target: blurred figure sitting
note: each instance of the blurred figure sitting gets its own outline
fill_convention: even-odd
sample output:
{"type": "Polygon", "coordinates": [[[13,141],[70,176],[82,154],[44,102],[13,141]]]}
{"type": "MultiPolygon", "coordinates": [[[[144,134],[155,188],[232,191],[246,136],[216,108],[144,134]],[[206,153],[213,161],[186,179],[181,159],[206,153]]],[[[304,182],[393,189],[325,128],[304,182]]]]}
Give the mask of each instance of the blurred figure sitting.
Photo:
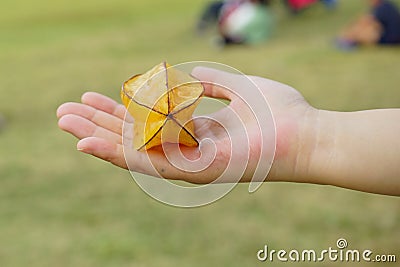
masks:
{"type": "Polygon", "coordinates": [[[237,44],[247,44],[256,43],[266,39],[270,34],[272,27],[272,17],[267,8],[269,1],[239,0],[229,0],[231,1],[215,2],[210,4],[205,10],[198,24],[198,30],[201,34],[210,24],[217,22],[218,30],[220,37],[218,40],[218,45],[237,44]]]}
{"type": "Polygon", "coordinates": [[[370,14],[364,15],[346,29],[343,32],[338,39],[337,42],[338,47],[342,49],[351,49],[359,45],[388,44],[400,44],[400,13],[397,7],[392,2],[384,0],[369,0],[372,9],[370,14]]]}

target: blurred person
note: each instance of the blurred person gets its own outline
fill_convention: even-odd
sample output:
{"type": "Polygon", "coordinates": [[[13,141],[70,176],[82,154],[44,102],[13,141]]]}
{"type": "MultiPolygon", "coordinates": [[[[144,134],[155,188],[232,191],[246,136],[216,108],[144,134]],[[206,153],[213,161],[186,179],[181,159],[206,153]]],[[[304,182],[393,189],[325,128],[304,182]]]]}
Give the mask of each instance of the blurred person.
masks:
{"type": "MultiPolygon", "coordinates": [[[[272,164],[259,159],[265,143],[275,146],[275,153],[271,168],[267,177],[254,177],[260,181],[280,181],[329,185],[367,192],[400,196],[400,123],[400,109],[382,109],[351,112],[339,112],[317,109],[308,104],[301,94],[292,87],[262,77],[238,75],[204,67],[196,67],[191,75],[204,82],[205,96],[230,100],[229,106],[209,115],[210,120],[194,120],[197,138],[201,140],[211,139],[213,144],[196,147],[167,146],[171,153],[168,159],[162,149],[140,152],[123,144],[122,137],[126,110],[124,106],[101,94],[90,92],[83,95],[80,103],[64,103],[57,109],[58,124],[61,129],[72,134],[79,139],[77,150],[89,154],[126,169],[130,166],[134,171],[168,179],[176,179],[198,184],[206,184],[212,182],[222,174],[231,158],[229,151],[231,144],[221,132],[229,132],[229,140],[241,140],[245,138],[237,128],[245,126],[250,146],[234,152],[238,161],[246,158],[247,168],[239,177],[231,177],[232,181],[248,182],[252,179],[257,167],[272,164]],[[250,97],[259,97],[255,90],[262,93],[268,101],[272,113],[276,131],[276,139],[262,135],[260,127],[268,127],[259,124],[252,112],[257,112],[257,108],[248,106],[238,95],[244,89],[250,97]],[[175,167],[171,162],[178,162],[171,155],[179,156],[182,151],[190,159],[202,157],[214,159],[208,167],[197,172],[188,172],[175,167]],[[241,118],[241,125],[232,122],[232,111],[241,118]],[[248,87],[249,77],[258,87],[248,87]],[[209,123],[211,119],[220,122],[225,128],[218,123],[209,123]]],[[[203,163],[194,159],[192,167],[197,168],[203,163]]],[[[242,162],[232,162],[233,167],[242,162]]]]}
{"type": "Polygon", "coordinates": [[[270,1],[264,0],[227,0],[221,1],[211,2],[205,9],[197,25],[197,31],[201,34],[211,25],[215,24],[218,28],[219,37],[217,40],[217,45],[237,44],[252,43],[256,43],[266,39],[270,34],[272,26],[272,17],[267,7],[270,1]]]}
{"type": "Polygon", "coordinates": [[[219,32],[222,38],[221,45],[234,44],[253,44],[261,42],[269,38],[273,27],[273,22],[272,15],[268,7],[268,1],[231,1],[222,7],[218,23],[219,32]]]}
{"type": "Polygon", "coordinates": [[[343,32],[337,40],[338,47],[344,49],[351,49],[359,45],[400,45],[400,12],[396,5],[390,1],[384,0],[369,0],[369,4],[371,8],[371,12],[362,16],[347,28],[343,32]]]}

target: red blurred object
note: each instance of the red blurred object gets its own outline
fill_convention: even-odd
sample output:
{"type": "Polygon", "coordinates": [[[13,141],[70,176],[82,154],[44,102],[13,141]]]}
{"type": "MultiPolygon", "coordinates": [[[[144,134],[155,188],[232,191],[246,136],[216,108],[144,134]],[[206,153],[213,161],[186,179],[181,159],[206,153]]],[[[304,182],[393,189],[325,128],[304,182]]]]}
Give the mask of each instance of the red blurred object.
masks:
{"type": "Polygon", "coordinates": [[[312,4],[313,4],[319,0],[288,0],[287,2],[291,9],[296,10],[300,10],[307,7],[312,4]]]}

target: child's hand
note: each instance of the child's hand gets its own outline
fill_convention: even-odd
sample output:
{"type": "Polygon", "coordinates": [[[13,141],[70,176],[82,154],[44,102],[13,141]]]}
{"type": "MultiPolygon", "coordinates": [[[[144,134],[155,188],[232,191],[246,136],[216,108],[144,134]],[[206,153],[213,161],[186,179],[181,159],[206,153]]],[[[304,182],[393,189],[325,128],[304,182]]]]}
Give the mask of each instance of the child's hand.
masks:
{"type": "MultiPolygon", "coordinates": [[[[283,84],[263,78],[237,75],[203,67],[194,68],[193,75],[204,83],[206,96],[231,100],[229,105],[205,118],[198,118],[194,120],[197,137],[200,141],[200,147],[192,148],[170,144],[146,152],[138,152],[129,146],[123,146],[123,129],[129,129],[132,122],[124,121],[126,111],[124,107],[108,97],[95,93],[85,93],[82,97],[82,103],[66,103],[60,106],[57,112],[59,127],[80,139],[77,145],[78,150],[93,155],[120,167],[147,174],[172,179],[179,179],[194,183],[210,183],[222,175],[228,167],[229,171],[218,181],[229,182],[257,180],[262,181],[266,178],[273,181],[305,182],[319,184],[327,184],[369,192],[400,195],[400,123],[400,113],[398,109],[340,113],[313,109],[296,90],[283,84]],[[266,109],[250,103],[257,103],[260,97],[265,97],[273,114],[273,118],[266,109]],[[258,87],[248,86],[249,77],[258,87]],[[227,90],[215,84],[222,84],[231,90],[227,90]],[[186,159],[180,155],[180,151],[185,155],[186,159]]],[[[129,134],[124,139],[125,145],[129,142],[129,134]]]]}

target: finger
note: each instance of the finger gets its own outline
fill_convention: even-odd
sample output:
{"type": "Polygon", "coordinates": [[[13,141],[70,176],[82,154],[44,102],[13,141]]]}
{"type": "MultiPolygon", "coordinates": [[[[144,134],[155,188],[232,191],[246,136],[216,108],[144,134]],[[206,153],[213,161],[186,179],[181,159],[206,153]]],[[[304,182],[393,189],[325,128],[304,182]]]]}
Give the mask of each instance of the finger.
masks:
{"type": "Polygon", "coordinates": [[[81,99],[82,103],[93,107],[94,108],[113,115],[116,116],[122,120],[124,120],[125,115],[126,111],[125,107],[123,105],[119,104],[114,100],[104,95],[94,92],[87,92],[82,95],[81,99]]]}
{"type": "Polygon", "coordinates": [[[122,134],[122,129],[124,121],[118,117],[105,112],[94,108],[94,107],[84,104],[69,102],[71,103],[65,103],[60,106],[57,110],[57,117],[60,118],[68,114],[73,114],[87,119],[91,121],[97,125],[108,130],[120,135],[122,134]]]}
{"type": "Polygon", "coordinates": [[[83,139],[84,138],[93,136],[94,137],[99,137],[110,141],[115,143],[122,144],[122,136],[99,126],[87,119],[83,117],[73,114],[68,114],[61,117],[58,122],[58,126],[63,130],[70,133],[79,139],[83,139]]]}
{"type": "Polygon", "coordinates": [[[168,160],[163,153],[156,149],[148,150],[150,151],[140,152],[128,147],[117,144],[105,139],[96,137],[88,137],[79,141],[77,145],[77,149],[82,152],[89,154],[125,169],[129,169],[131,171],[145,174],[157,177],[163,177],[167,179],[176,180],[177,179],[199,184],[207,183],[213,180],[214,174],[207,175],[203,172],[188,175],[186,171],[175,168],[168,160]]]}
{"type": "Polygon", "coordinates": [[[195,67],[192,72],[192,75],[201,81],[204,87],[205,91],[205,95],[216,98],[221,98],[231,100],[235,97],[235,88],[240,85],[240,80],[241,76],[234,74],[214,69],[205,67],[195,67]]]}
{"type": "Polygon", "coordinates": [[[122,145],[118,144],[102,138],[96,137],[88,137],[79,141],[77,145],[78,150],[83,152],[94,156],[104,160],[122,168],[127,169],[127,165],[123,153],[123,149],[122,145]]]}
{"type": "Polygon", "coordinates": [[[161,174],[167,170],[165,166],[169,164],[164,156],[156,151],[146,152],[140,152],[122,145],[114,143],[102,138],[96,137],[88,137],[79,141],[77,145],[77,149],[82,152],[89,154],[125,169],[129,169],[131,171],[138,172],[157,177],[161,177],[161,174]],[[153,166],[152,162],[156,162],[157,166],[153,166]],[[156,172],[156,168],[160,170],[156,172]],[[127,162],[128,159],[129,165],[127,162]]]}
{"type": "Polygon", "coordinates": [[[169,176],[175,177],[176,175],[170,172],[170,167],[168,162],[162,154],[157,151],[140,152],[130,148],[114,143],[102,138],[94,137],[88,137],[79,141],[77,145],[77,149],[82,152],[89,154],[120,167],[132,171],[150,175],[156,177],[160,177],[167,172],[169,176]]]}

